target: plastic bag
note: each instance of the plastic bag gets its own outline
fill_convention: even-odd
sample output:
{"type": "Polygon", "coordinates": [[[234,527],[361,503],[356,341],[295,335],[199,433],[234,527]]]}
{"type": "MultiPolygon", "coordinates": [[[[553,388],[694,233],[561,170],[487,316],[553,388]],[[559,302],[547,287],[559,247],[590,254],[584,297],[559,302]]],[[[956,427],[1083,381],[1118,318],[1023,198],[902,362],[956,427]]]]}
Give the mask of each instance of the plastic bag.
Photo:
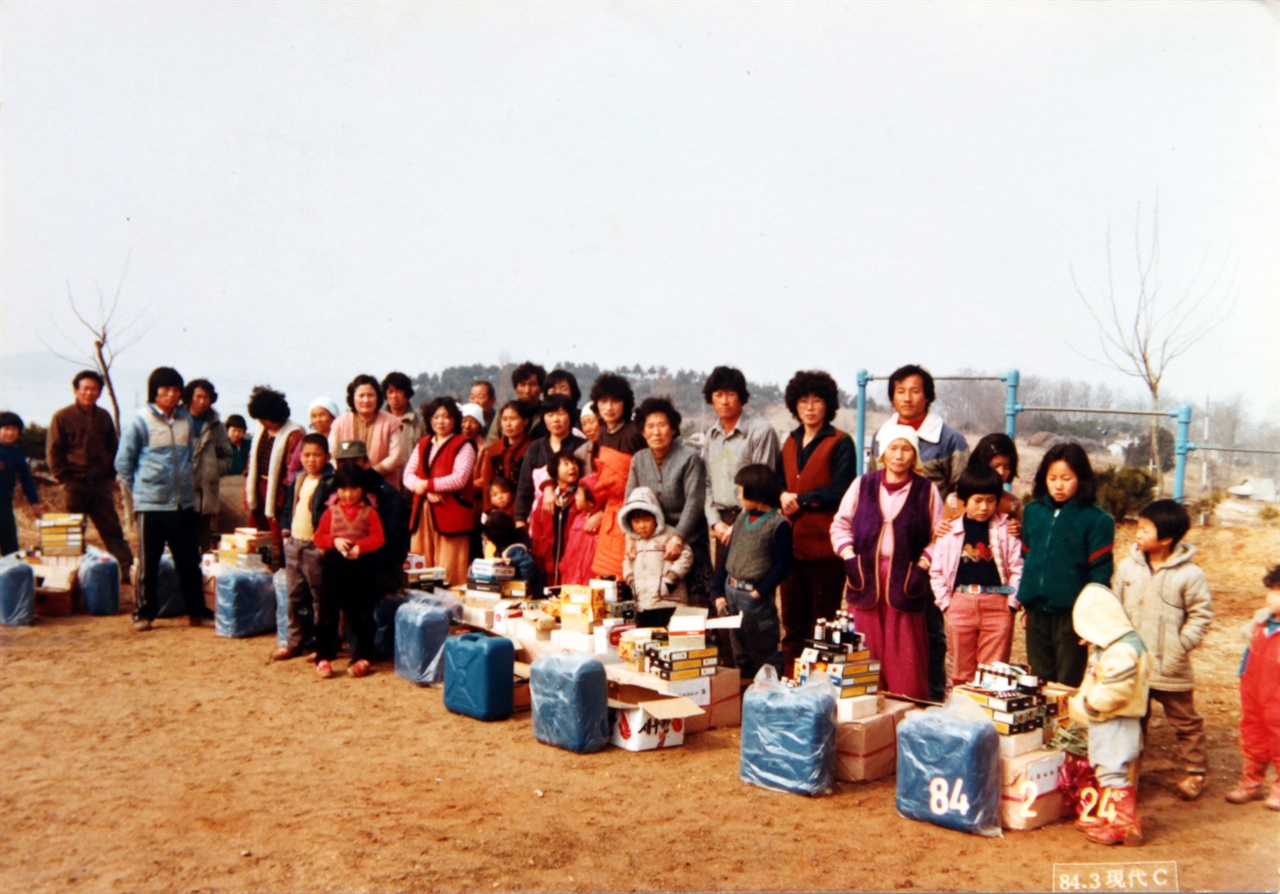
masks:
{"type": "Polygon", "coordinates": [[[530,667],[530,684],[534,735],[539,742],[579,753],[601,751],[609,742],[610,731],[607,700],[607,680],[603,664],[593,656],[584,653],[558,652],[538,657],[530,667]]]}
{"type": "Polygon", "coordinates": [[[902,816],[965,832],[991,837],[1002,837],[999,804],[1000,791],[999,736],[990,717],[970,699],[961,694],[952,694],[944,706],[908,713],[899,724],[897,732],[897,809],[902,816]]]}
{"type": "Polygon", "coordinates": [[[35,586],[34,569],[25,562],[10,558],[2,558],[0,562],[0,626],[29,626],[34,624],[35,586]]]}
{"type": "Polygon", "coordinates": [[[216,591],[215,631],[218,636],[239,638],[268,634],[276,628],[276,593],[272,574],[266,571],[254,571],[238,568],[229,568],[218,577],[216,591]]]}
{"type": "Polygon", "coordinates": [[[118,614],[119,609],[120,573],[118,561],[110,554],[90,546],[86,548],[86,552],[77,569],[77,579],[85,608],[88,614],[97,616],[118,614]]]}
{"type": "Polygon", "coordinates": [[[394,617],[394,663],[396,675],[420,686],[442,682],[443,677],[443,652],[449,629],[448,617],[442,608],[420,601],[410,600],[399,606],[394,617]]]}
{"type": "Polygon", "coordinates": [[[460,623],[463,615],[463,603],[451,592],[442,588],[431,592],[410,589],[402,592],[411,601],[421,601],[444,609],[449,618],[451,623],[460,623]]]}
{"type": "Polygon", "coordinates": [[[742,781],[768,789],[813,796],[830,793],[834,788],[836,747],[836,694],[826,675],[816,675],[799,688],[789,688],[781,683],[772,665],[765,665],[757,674],[753,683],[743,695],[740,776],[742,781]]]}
{"type": "Polygon", "coordinates": [[[285,570],[281,568],[273,577],[273,583],[276,601],[276,625],[278,646],[285,647],[288,643],[288,589],[287,576],[285,570]]]}
{"type": "Polygon", "coordinates": [[[181,591],[180,582],[171,553],[166,547],[158,563],[154,592],[157,609],[156,617],[163,618],[183,617],[187,615],[187,607],[181,591]]]}

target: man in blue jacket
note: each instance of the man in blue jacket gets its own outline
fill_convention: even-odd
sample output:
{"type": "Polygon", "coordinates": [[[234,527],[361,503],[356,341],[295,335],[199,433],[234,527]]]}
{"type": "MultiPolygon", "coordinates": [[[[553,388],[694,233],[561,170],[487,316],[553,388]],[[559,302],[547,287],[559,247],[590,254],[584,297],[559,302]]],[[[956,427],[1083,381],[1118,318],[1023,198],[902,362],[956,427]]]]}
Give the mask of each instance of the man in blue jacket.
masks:
{"type": "Polygon", "coordinates": [[[161,367],[152,372],[148,381],[148,404],[124,427],[115,461],[116,472],[131,491],[138,530],[140,566],[135,586],[136,603],[132,625],[135,632],[149,631],[159,608],[157,587],[159,562],[166,543],[171,551],[190,625],[198,626],[211,616],[204,604],[198,542],[198,520],[194,505],[191,416],[180,405],[184,383],[182,376],[173,368],[161,367]]]}

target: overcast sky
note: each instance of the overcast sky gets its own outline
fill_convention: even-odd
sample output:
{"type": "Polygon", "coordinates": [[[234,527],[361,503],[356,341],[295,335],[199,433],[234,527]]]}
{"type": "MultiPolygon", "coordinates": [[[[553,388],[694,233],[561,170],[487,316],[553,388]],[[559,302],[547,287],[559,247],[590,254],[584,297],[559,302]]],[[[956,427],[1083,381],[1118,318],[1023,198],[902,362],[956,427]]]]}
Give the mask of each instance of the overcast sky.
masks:
{"type": "Polygon", "coordinates": [[[39,335],[58,345],[57,324],[72,332],[66,289],[90,306],[98,288],[112,292],[128,260],[122,300],[126,313],[145,310],[153,325],[119,363],[132,371],[166,363],[223,384],[223,413],[242,407],[249,382],[286,386],[295,406],[339,389],[356,372],[419,371],[504,358],[704,368],[731,362],[756,380],[784,382],[796,368],[826,368],[850,391],[859,367],[883,376],[902,362],[921,362],[940,375],[963,367],[1129,384],[1070,348],[1093,350],[1095,327],[1076,299],[1071,270],[1089,294],[1106,295],[1108,229],[1117,291],[1132,293],[1134,229],[1159,204],[1161,288],[1171,301],[1188,290],[1237,301],[1231,318],[1171,367],[1166,387],[1186,396],[1246,394],[1253,414],[1280,415],[1280,48],[1277,5],[1259,2],[550,3],[42,3],[3,2],[0,403],[38,418],[70,397],[68,364],[55,365],[55,398],[33,391],[22,370],[44,369],[39,335]]]}

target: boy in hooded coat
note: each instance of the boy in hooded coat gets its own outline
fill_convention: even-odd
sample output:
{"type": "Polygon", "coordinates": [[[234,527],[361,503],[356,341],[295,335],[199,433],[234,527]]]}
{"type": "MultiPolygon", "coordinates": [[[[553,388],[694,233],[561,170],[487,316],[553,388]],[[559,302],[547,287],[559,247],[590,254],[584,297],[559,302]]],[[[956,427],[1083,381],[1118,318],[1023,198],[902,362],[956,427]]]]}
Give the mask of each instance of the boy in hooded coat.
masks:
{"type": "Polygon", "coordinates": [[[1086,584],[1075,604],[1072,614],[1074,629],[1091,647],[1087,669],[1078,693],[1069,700],[1071,718],[1089,727],[1089,759],[1101,788],[1095,817],[1080,823],[1090,841],[1101,844],[1142,844],[1144,839],[1136,805],[1136,789],[1129,779],[1130,767],[1138,760],[1142,749],[1141,720],[1147,710],[1149,692],[1150,656],[1116,595],[1102,584],[1086,584]]]}

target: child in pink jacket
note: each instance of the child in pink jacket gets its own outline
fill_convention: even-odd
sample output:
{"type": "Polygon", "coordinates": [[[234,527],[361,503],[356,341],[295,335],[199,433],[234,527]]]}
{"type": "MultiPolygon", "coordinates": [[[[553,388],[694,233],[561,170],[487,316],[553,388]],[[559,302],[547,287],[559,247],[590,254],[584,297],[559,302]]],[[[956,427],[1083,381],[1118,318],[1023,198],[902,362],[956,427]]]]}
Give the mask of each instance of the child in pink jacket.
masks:
{"type": "Polygon", "coordinates": [[[1020,540],[1009,532],[1009,516],[997,511],[1003,492],[1001,475],[988,467],[968,466],[961,475],[956,491],[965,513],[951,522],[948,530],[937,539],[933,549],[930,577],[935,601],[946,617],[950,681],[952,686],[972,680],[979,663],[1008,662],[1013,638],[1013,618],[1020,606],[1015,596],[1023,568],[1020,540]]]}

